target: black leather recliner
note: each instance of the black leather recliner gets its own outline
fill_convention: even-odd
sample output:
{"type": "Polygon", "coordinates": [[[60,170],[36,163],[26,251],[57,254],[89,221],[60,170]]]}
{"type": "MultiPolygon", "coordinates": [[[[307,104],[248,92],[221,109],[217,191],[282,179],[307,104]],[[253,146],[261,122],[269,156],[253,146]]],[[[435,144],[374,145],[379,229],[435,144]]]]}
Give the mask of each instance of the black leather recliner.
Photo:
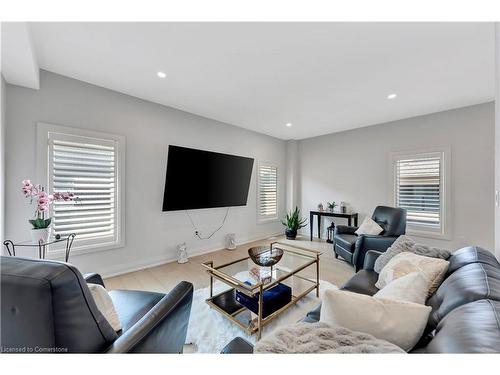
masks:
{"type": "Polygon", "coordinates": [[[385,252],[399,236],[406,233],[406,209],[383,206],[377,206],[371,218],[380,225],[384,230],[380,235],[364,235],[356,236],[355,231],[359,228],[340,225],[335,226],[333,244],[333,250],[336,258],[340,255],[342,258],[354,266],[356,271],[363,267],[364,259],[365,255],[368,250],[376,250],[381,252],[385,252]]]}
{"type": "Polygon", "coordinates": [[[125,290],[117,290],[110,293],[123,329],[116,333],[97,308],[87,285],[87,281],[105,286],[99,274],[90,274],[84,278],[73,265],[61,262],[2,256],[0,260],[1,266],[1,347],[3,352],[53,353],[181,353],[185,342],[191,307],[193,292],[193,285],[184,281],[180,283],[168,294],[125,290]]]}

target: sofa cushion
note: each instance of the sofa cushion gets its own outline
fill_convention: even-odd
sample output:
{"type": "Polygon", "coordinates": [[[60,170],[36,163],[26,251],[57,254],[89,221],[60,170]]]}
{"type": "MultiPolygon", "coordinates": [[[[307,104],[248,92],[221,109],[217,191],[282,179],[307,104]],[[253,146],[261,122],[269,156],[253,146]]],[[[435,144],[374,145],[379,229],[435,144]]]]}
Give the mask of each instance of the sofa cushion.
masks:
{"type": "Polygon", "coordinates": [[[108,293],[112,299],[122,327],[122,333],[128,330],[159,302],[165,295],[161,293],[129,290],[113,290],[108,293]]]}
{"type": "Polygon", "coordinates": [[[480,263],[487,264],[494,267],[500,268],[500,264],[493,253],[480,247],[474,246],[468,246],[453,252],[451,256],[448,260],[450,263],[447,273],[448,276],[458,269],[468,264],[475,263],[480,263]]]}
{"type": "Polygon", "coordinates": [[[466,304],[457,308],[451,312],[443,319],[438,324],[435,335],[426,348],[426,353],[500,353],[500,302],[487,299],[477,301],[466,304]]]}
{"type": "Polygon", "coordinates": [[[352,252],[350,253],[354,252],[355,244],[358,237],[356,235],[346,234],[337,234],[335,237],[335,241],[338,246],[340,246],[346,250],[352,252]]]}
{"type": "Polygon", "coordinates": [[[485,263],[470,263],[458,269],[447,278],[444,281],[433,296],[427,302],[433,309],[429,319],[428,327],[432,329],[449,313],[454,309],[462,305],[475,301],[483,299],[490,299],[500,301],[500,268],[495,267],[485,263]]]}
{"type": "Polygon", "coordinates": [[[360,270],[345,283],[341,287],[340,289],[371,296],[378,292],[378,288],[375,285],[378,279],[378,274],[373,271],[364,270],[360,270]]]}

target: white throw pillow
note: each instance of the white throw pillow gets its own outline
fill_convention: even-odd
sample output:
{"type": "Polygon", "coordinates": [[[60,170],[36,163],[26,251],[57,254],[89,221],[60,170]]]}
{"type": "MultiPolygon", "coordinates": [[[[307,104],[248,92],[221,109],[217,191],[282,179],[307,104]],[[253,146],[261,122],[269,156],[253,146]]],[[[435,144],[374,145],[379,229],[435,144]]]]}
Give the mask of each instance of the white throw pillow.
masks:
{"type": "Polygon", "coordinates": [[[380,234],[383,230],[383,228],[379,225],[372,219],[370,217],[366,217],[361,225],[355,232],[358,235],[366,234],[371,235],[376,235],[380,234]]]}
{"type": "Polygon", "coordinates": [[[93,297],[97,307],[115,331],[119,331],[122,329],[121,324],[116,311],[112,300],[107,291],[102,285],[89,283],[87,285],[93,297]]]}
{"type": "Polygon", "coordinates": [[[426,326],[431,307],[414,303],[376,298],[367,295],[337,290],[327,290],[324,295],[322,303],[320,321],[357,331],[371,334],[377,338],[391,342],[406,351],[411,350],[419,340],[426,326]]]}
{"type": "Polygon", "coordinates": [[[394,280],[376,293],[373,297],[375,298],[379,298],[411,302],[421,304],[425,304],[428,295],[429,287],[429,281],[424,273],[420,272],[413,272],[394,280]]]}
{"type": "Polygon", "coordinates": [[[412,272],[423,272],[429,281],[429,288],[427,297],[430,297],[437,289],[443,280],[449,265],[449,262],[442,259],[423,256],[408,252],[404,252],[393,257],[381,271],[377,282],[375,285],[377,288],[382,289],[391,282],[412,272]]]}

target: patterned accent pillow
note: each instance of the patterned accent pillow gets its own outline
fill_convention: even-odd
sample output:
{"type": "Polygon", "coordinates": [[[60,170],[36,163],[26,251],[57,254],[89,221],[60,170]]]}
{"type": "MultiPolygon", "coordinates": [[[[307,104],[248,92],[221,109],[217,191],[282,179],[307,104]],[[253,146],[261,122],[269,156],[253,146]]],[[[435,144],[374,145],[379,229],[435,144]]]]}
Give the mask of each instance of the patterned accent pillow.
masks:
{"type": "Polygon", "coordinates": [[[389,262],[382,270],[379,275],[378,281],[375,285],[377,288],[382,289],[393,281],[413,272],[423,272],[429,283],[427,298],[431,296],[437,289],[443,280],[449,265],[448,261],[441,259],[418,255],[410,252],[404,252],[397,255],[389,261],[389,262]]]}
{"type": "Polygon", "coordinates": [[[403,252],[410,252],[419,255],[433,258],[437,258],[447,260],[451,255],[451,251],[446,249],[442,249],[421,244],[417,244],[410,238],[404,235],[402,235],[381,255],[376,260],[374,266],[374,272],[380,273],[386,264],[395,256],[403,252]]]}

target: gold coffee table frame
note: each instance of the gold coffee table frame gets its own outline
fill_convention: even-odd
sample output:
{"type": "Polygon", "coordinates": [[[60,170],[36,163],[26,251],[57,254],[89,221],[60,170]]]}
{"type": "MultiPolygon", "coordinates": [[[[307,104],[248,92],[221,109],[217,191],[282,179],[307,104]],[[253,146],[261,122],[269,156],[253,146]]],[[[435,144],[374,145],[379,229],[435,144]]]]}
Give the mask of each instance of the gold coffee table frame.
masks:
{"type": "MultiPolygon", "coordinates": [[[[316,296],[319,297],[319,258],[322,253],[315,250],[280,242],[272,242],[269,248],[278,247],[284,251],[292,254],[299,255],[310,259],[300,266],[292,270],[281,270],[285,274],[267,283],[260,282],[251,286],[220,270],[220,269],[249,259],[250,257],[241,258],[237,260],[224,264],[215,267],[212,261],[202,263],[210,277],[210,297],[205,301],[209,306],[217,311],[251,335],[257,333],[257,339],[260,339],[263,327],[269,323],[316,288],[316,296]],[[235,319],[237,315],[249,309],[242,307],[230,314],[213,302],[214,299],[228,292],[228,289],[213,296],[213,290],[214,278],[224,283],[234,289],[250,297],[255,297],[258,293],[258,305],[257,324],[253,323],[253,318],[246,326],[242,321],[235,319]],[[263,318],[263,292],[272,288],[292,276],[311,283],[311,286],[296,296],[292,289],[292,297],[290,302],[281,308],[269,315],[263,318]],[[298,275],[298,273],[315,264],[316,276],[315,280],[298,275]]],[[[280,269],[279,262],[273,268],[280,269]]]]}

